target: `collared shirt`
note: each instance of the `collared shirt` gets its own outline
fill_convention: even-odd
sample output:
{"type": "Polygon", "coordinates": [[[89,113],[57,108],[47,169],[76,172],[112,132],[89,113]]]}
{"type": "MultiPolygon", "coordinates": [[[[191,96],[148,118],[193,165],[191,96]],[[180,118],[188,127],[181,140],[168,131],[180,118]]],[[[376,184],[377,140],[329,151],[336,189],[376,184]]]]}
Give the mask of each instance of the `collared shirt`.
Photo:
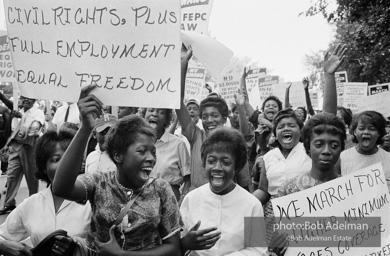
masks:
{"type": "MultiPolygon", "coordinates": [[[[184,223],[183,236],[200,220],[201,224],[198,230],[214,227],[221,233],[221,237],[211,249],[197,251],[193,251],[191,255],[213,256],[226,255],[252,255],[265,255],[266,247],[246,247],[244,240],[244,227],[248,229],[244,222],[245,217],[263,217],[263,209],[260,201],[244,189],[237,185],[232,191],[225,195],[218,195],[212,192],[209,184],[206,184],[188,193],[184,199],[180,208],[180,212],[184,223]]],[[[246,229],[247,235],[259,238],[258,236],[266,232],[259,230],[250,230],[246,229]]],[[[256,221],[261,221],[261,219],[256,219],[256,221]]],[[[266,244],[264,236],[264,244],[266,244]]]]}
{"type": "Polygon", "coordinates": [[[34,247],[48,235],[56,230],[61,229],[67,231],[70,236],[75,237],[85,238],[89,229],[91,214],[91,208],[89,204],[85,205],[81,205],[71,201],[64,200],[56,213],[55,211],[53,197],[50,187],[27,198],[11,212],[5,221],[0,227],[0,240],[21,241],[29,237],[34,247]]]}
{"type": "Polygon", "coordinates": [[[165,180],[172,185],[181,185],[183,182],[183,177],[190,174],[190,158],[189,153],[187,149],[183,140],[176,136],[169,133],[166,129],[164,133],[155,143],[156,151],[156,163],[151,173],[151,176],[161,178],[165,180]]]}
{"type": "MultiPolygon", "coordinates": [[[[54,115],[53,120],[52,118],[52,123],[56,125],[57,129],[57,133],[58,132],[61,126],[65,121],[66,111],[67,113],[68,104],[64,104],[64,105],[58,108],[54,115]]],[[[68,122],[74,123],[78,125],[80,124],[80,115],[77,103],[74,103],[69,105],[69,112],[68,116],[67,121],[68,122]]]]}
{"type": "Polygon", "coordinates": [[[302,172],[306,172],[310,170],[312,165],[312,160],[307,154],[302,143],[299,142],[291,151],[287,157],[287,158],[284,157],[279,148],[275,148],[270,151],[264,155],[264,159],[266,174],[268,181],[268,193],[271,195],[276,195],[280,187],[289,180],[293,178],[302,172]]]}
{"type": "Polygon", "coordinates": [[[111,159],[106,151],[101,151],[98,143],[94,151],[92,152],[87,156],[85,166],[85,172],[88,173],[92,173],[99,170],[105,172],[105,171],[116,170],[116,166],[114,162],[111,159]]]}

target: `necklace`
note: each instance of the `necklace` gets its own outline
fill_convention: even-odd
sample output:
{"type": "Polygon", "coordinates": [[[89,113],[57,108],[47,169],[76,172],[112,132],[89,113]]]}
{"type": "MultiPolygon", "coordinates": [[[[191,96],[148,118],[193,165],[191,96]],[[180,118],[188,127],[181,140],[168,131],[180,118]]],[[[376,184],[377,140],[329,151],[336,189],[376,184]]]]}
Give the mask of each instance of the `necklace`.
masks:
{"type": "Polygon", "coordinates": [[[140,191],[146,186],[147,182],[140,188],[136,190],[132,189],[126,187],[121,184],[120,183],[117,178],[117,176],[115,173],[115,178],[116,182],[121,189],[125,191],[126,195],[131,197],[135,192],[139,192],[140,191]]]}

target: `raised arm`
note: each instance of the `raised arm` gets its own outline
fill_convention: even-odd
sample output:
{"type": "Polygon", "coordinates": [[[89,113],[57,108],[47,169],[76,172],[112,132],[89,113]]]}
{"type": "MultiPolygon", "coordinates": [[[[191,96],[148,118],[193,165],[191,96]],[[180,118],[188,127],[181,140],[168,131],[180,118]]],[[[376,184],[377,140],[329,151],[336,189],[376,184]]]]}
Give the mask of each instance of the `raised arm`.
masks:
{"type": "Polygon", "coordinates": [[[304,77],[302,81],[305,93],[305,96],[308,113],[312,116],[315,115],[314,109],[313,109],[310,97],[309,90],[309,85],[310,83],[308,77],[304,77]]]}
{"type": "Polygon", "coordinates": [[[245,138],[249,133],[249,127],[248,122],[246,116],[245,101],[245,96],[242,94],[240,89],[239,89],[237,94],[234,95],[235,100],[237,107],[237,108],[239,115],[239,123],[240,131],[245,138]]]}
{"type": "Polygon", "coordinates": [[[85,149],[94,126],[94,120],[98,117],[102,115],[102,111],[103,105],[100,100],[90,93],[97,85],[90,85],[82,89],[78,103],[78,106],[80,110],[81,122],[81,126],[62,158],[57,169],[55,177],[53,181],[52,188],[54,194],[69,200],[78,201],[84,201],[86,197],[85,187],[81,181],[77,180],[77,177],[81,168],[85,149]]]}
{"type": "Polygon", "coordinates": [[[5,105],[6,107],[12,111],[13,109],[13,101],[9,100],[4,94],[0,92],[0,101],[2,101],[5,105]]]}
{"type": "Polygon", "coordinates": [[[324,66],[325,78],[324,95],[323,104],[323,112],[327,112],[336,115],[337,111],[337,93],[336,88],[335,73],[339,67],[342,63],[345,57],[345,53],[347,49],[346,45],[339,44],[329,57],[329,52],[326,53],[325,58],[324,66]]]}
{"type": "Polygon", "coordinates": [[[181,86],[180,109],[176,109],[176,114],[179,121],[182,127],[182,131],[186,131],[185,130],[190,123],[193,122],[184,104],[183,99],[184,101],[185,86],[186,74],[188,66],[188,63],[192,55],[192,50],[190,46],[189,46],[187,50],[183,45],[182,49],[181,58],[181,86]]]}
{"type": "Polygon", "coordinates": [[[289,108],[290,108],[289,97],[290,90],[292,83],[288,83],[288,86],[286,87],[285,96],[285,100],[284,105],[286,109],[289,108]]]}
{"type": "Polygon", "coordinates": [[[246,84],[246,79],[248,75],[249,71],[246,67],[245,67],[243,72],[240,78],[240,89],[243,94],[245,97],[245,105],[244,105],[246,113],[249,117],[251,117],[255,111],[251,105],[249,101],[249,99],[246,84]]]}

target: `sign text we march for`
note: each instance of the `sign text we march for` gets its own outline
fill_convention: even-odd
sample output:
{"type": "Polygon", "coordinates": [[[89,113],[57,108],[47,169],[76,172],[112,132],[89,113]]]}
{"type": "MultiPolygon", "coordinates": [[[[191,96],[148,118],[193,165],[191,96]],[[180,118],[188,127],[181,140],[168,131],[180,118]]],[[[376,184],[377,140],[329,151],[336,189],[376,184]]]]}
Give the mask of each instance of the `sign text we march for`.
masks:
{"type": "Polygon", "coordinates": [[[349,175],[338,178],[302,191],[277,198],[272,200],[273,209],[275,214],[275,227],[279,233],[288,233],[289,245],[285,256],[303,256],[320,255],[324,256],[339,255],[383,255],[390,250],[390,221],[389,217],[390,211],[389,190],[382,165],[379,163],[355,172],[349,175]],[[306,219],[310,219],[307,226],[306,219]]]}

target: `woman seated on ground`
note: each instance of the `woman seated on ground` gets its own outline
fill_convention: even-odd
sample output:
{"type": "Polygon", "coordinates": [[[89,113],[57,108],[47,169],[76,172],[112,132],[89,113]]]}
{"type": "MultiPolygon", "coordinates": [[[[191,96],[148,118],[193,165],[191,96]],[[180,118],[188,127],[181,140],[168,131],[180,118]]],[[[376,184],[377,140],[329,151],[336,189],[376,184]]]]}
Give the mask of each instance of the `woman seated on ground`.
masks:
{"type": "Polygon", "coordinates": [[[337,172],[342,174],[343,176],[352,173],[361,169],[380,162],[382,163],[383,168],[387,182],[388,187],[390,188],[390,154],[378,146],[382,143],[382,139],[387,133],[385,128],[386,126],[386,120],[383,115],[375,111],[365,111],[354,115],[350,130],[350,134],[354,136],[353,142],[358,144],[356,146],[342,152],[337,167],[337,172]]]}
{"type": "Polygon", "coordinates": [[[301,191],[334,179],[339,176],[335,170],[335,165],[340,157],[340,153],[344,150],[346,136],[344,123],[340,119],[333,115],[328,113],[322,113],[314,116],[308,120],[302,130],[303,143],[307,154],[311,157],[312,165],[311,169],[287,181],[278,192],[278,197],[301,191]]]}
{"type": "MultiPolygon", "coordinates": [[[[237,173],[246,163],[246,143],[241,133],[235,129],[227,128],[218,128],[212,131],[202,146],[201,155],[209,183],[202,186],[188,193],[181,206],[181,213],[184,224],[183,236],[181,241],[182,245],[182,254],[189,250],[194,250],[191,255],[208,255],[212,256],[225,255],[264,255],[266,250],[265,247],[247,246],[244,241],[244,217],[263,217],[263,210],[261,204],[256,198],[244,189],[234,183],[234,178],[237,173]]],[[[249,234],[263,234],[264,232],[253,230],[245,230],[249,234]]],[[[279,246],[281,251],[284,246],[279,246]]]]}
{"type": "MultiPolygon", "coordinates": [[[[38,245],[44,238],[55,230],[62,229],[66,231],[71,238],[67,237],[58,237],[58,239],[53,247],[53,253],[60,256],[74,242],[80,245],[83,244],[89,227],[91,215],[91,209],[89,204],[84,206],[64,199],[53,194],[51,184],[54,178],[59,162],[70,143],[74,135],[66,131],[62,131],[58,134],[54,131],[48,131],[39,138],[34,149],[35,159],[37,168],[36,177],[49,185],[46,189],[35,194],[26,199],[11,212],[5,221],[0,227],[0,253],[4,255],[32,255],[29,247],[21,242],[30,237],[31,242],[34,247],[38,245]]],[[[82,245],[75,248],[82,249],[82,245]]]]}
{"type": "Polygon", "coordinates": [[[53,182],[53,192],[70,200],[82,203],[90,200],[92,208],[91,229],[87,236],[87,245],[90,255],[99,255],[103,256],[116,255],[180,255],[180,231],[182,227],[178,204],[169,184],[164,179],[150,179],[149,175],[155,163],[155,145],[156,135],[154,129],[147,124],[141,117],[134,115],[127,116],[119,119],[106,136],[106,150],[116,166],[115,170],[103,172],[98,171],[81,175],[77,171],[83,162],[83,153],[87,145],[88,139],[93,129],[96,117],[102,115],[102,102],[96,97],[90,93],[97,85],[83,87],[78,104],[81,116],[81,127],[60,162],[56,176],[53,182]]]}

